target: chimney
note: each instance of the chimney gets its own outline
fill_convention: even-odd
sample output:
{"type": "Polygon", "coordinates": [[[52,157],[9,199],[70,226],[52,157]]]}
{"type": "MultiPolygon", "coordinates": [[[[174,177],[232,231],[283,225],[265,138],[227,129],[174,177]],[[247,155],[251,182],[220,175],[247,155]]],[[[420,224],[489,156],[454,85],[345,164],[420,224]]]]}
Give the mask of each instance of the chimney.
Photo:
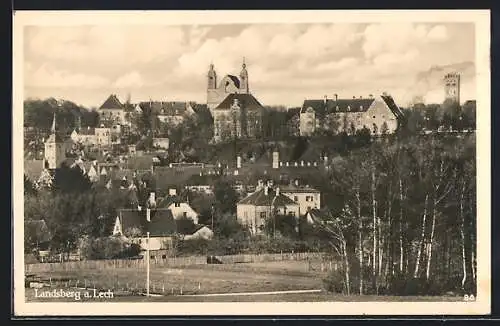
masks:
{"type": "Polygon", "coordinates": [[[241,156],[239,154],[237,157],[237,161],[236,166],[237,164],[237,169],[240,169],[241,168],[242,160],[241,156]]]}
{"type": "Polygon", "coordinates": [[[355,96],[353,96],[353,99],[355,99],[355,96]]]}
{"type": "Polygon", "coordinates": [[[372,98],[373,98],[373,94],[369,94],[369,97],[372,98]]]}
{"type": "Polygon", "coordinates": [[[334,94],[335,101],[339,100],[338,99],[338,94],[334,94]]]}
{"type": "Polygon", "coordinates": [[[264,188],[264,195],[267,196],[268,196],[268,188],[266,185],[264,188]]]}
{"type": "Polygon", "coordinates": [[[278,186],[276,189],[276,196],[277,198],[280,194],[280,189],[278,186]]]}
{"type": "Polygon", "coordinates": [[[149,223],[151,220],[151,215],[150,217],[151,212],[149,208],[147,208],[146,211],[146,218],[149,223]]]}
{"type": "Polygon", "coordinates": [[[170,188],[169,191],[169,196],[176,196],[177,193],[175,188],[170,188]]]}
{"type": "Polygon", "coordinates": [[[298,188],[299,184],[299,180],[297,179],[295,179],[295,186],[297,186],[298,188]]]}
{"type": "Polygon", "coordinates": [[[360,96],[359,98],[362,99],[364,97],[360,96]]]}
{"type": "Polygon", "coordinates": [[[328,99],[327,95],[324,95],[324,104],[328,103],[327,102],[327,98],[328,99]]]}

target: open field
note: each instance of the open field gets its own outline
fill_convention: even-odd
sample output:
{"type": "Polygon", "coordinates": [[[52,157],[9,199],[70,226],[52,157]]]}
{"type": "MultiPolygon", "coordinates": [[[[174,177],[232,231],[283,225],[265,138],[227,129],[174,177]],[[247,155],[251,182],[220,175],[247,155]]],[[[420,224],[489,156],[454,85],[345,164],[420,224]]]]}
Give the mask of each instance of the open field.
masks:
{"type": "MultiPolygon", "coordinates": [[[[166,295],[206,294],[215,293],[248,292],[322,289],[323,272],[309,270],[307,263],[303,261],[281,261],[279,262],[253,263],[210,265],[194,265],[182,268],[152,267],[150,273],[150,292],[166,295]]],[[[127,290],[136,293],[145,292],[146,273],[145,269],[129,268],[110,268],[105,270],[93,269],[77,269],[66,271],[37,273],[38,277],[50,282],[55,289],[81,287],[117,291],[127,290]]],[[[26,298],[31,299],[28,290],[26,298]]]]}
{"type": "MultiPolygon", "coordinates": [[[[111,290],[114,294],[113,298],[93,298],[87,299],[83,298],[79,301],[138,302],[303,302],[338,301],[462,301],[461,297],[407,297],[385,296],[347,296],[328,293],[324,291],[313,293],[298,293],[254,294],[222,296],[196,296],[202,294],[221,294],[251,292],[262,292],[308,290],[323,290],[322,280],[326,273],[321,271],[317,262],[312,264],[312,268],[304,261],[280,261],[274,262],[209,265],[194,265],[181,268],[153,267],[150,272],[150,292],[162,296],[148,297],[139,294],[145,292],[145,284],[146,274],[145,269],[129,268],[111,268],[104,270],[88,269],[43,273],[36,273],[39,277],[45,280],[50,279],[52,287],[39,288],[38,292],[55,289],[65,289],[66,291],[93,292],[90,288],[95,288],[102,291],[111,290]]],[[[74,302],[75,298],[36,298],[34,289],[26,288],[26,298],[27,302],[68,301],[74,302]]]]}

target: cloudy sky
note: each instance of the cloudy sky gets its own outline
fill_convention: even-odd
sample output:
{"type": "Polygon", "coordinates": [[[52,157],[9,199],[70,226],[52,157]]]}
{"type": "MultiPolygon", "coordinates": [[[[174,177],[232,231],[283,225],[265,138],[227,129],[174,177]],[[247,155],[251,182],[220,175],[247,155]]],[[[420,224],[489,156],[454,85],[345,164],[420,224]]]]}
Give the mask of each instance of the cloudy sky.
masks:
{"type": "Polygon", "coordinates": [[[392,94],[400,105],[405,105],[417,96],[428,102],[439,102],[443,100],[442,76],[449,71],[457,71],[463,74],[461,100],[475,98],[475,74],[474,25],[462,23],[430,24],[399,23],[395,24],[334,24],[179,26],[138,25],[132,26],[69,26],[65,27],[39,26],[24,27],[24,72],[25,98],[31,97],[42,98],[51,97],[67,99],[86,106],[99,106],[112,92],[124,101],[129,93],[132,101],[152,100],[185,100],[206,102],[206,76],[209,64],[214,63],[219,79],[226,74],[239,74],[243,57],[246,58],[251,92],[265,105],[300,106],[305,98],[322,98],[337,93],[340,97],[349,98],[385,92],[392,94]]]}

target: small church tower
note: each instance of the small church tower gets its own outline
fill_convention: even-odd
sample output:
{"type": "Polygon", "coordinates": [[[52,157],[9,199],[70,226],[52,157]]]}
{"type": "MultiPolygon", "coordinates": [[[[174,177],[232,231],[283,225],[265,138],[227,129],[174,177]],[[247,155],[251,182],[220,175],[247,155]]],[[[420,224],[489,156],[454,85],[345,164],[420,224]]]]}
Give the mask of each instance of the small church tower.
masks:
{"type": "Polygon", "coordinates": [[[210,89],[216,89],[217,87],[217,79],[216,72],[214,69],[214,65],[210,63],[210,67],[207,75],[208,79],[208,84],[207,88],[210,89]]]}
{"type": "Polygon", "coordinates": [[[450,73],[445,75],[444,80],[445,100],[451,100],[457,103],[460,103],[460,75],[457,73],[450,73]]]}
{"type": "Polygon", "coordinates": [[[48,138],[45,143],[44,162],[46,169],[53,170],[59,168],[61,164],[65,159],[65,150],[64,143],[61,138],[57,135],[56,130],[56,116],[54,112],[53,122],[51,130],[51,134],[48,138]]]}
{"type": "Polygon", "coordinates": [[[247,69],[246,68],[245,58],[243,58],[242,69],[240,73],[240,92],[244,94],[250,93],[249,92],[248,73],[247,69]]]}

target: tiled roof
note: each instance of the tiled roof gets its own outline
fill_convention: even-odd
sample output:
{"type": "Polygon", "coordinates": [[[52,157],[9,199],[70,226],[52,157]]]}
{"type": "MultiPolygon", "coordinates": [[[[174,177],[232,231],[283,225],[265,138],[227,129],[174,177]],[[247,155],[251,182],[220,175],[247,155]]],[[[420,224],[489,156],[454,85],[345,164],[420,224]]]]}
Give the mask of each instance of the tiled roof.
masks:
{"type": "Polygon", "coordinates": [[[40,176],[44,168],[44,160],[25,160],[24,163],[24,173],[32,182],[36,182],[40,176]]]}
{"type": "Polygon", "coordinates": [[[301,112],[305,113],[308,108],[311,107],[315,110],[316,114],[322,115],[325,114],[339,112],[364,112],[370,107],[374,100],[374,98],[357,98],[353,99],[347,99],[329,100],[331,99],[323,100],[305,100],[302,107],[301,112]]]}
{"type": "Polygon", "coordinates": [[[287,121],[291,119],[295,116],[299,115],[301,111],[301,108],[291,108],[287,110],[286,115],[286,119],[287,121]]]}
{"type": "Polygon", "coordinates": [[[297,186],[293,184],[292,185],[288,185],[280,187],[280,190],[281,192],[302,193],[306,192],[311,193],[319,193],[320,191],[314,188],[305,186],[297,186]]]}
{"type": "Polygon", "coordinates": [[[259,109],[263,109],[263,107],[259,101],[251,94],[240,94],[232,93],[227,96],[215,109],[226,109],[226,110],[230,109],[236,99],[238,101],[241,107],[252,110],[259,109]]]}
{"type": "Polygon", "coordinates": [[[394,100],[391,96],[387,95],[382,95],[381,97],[392,112],[398,119],[402,119],[404,118],[404,114],[401,109],[397,106],[394,100]]]}
{"type": "Polygon", "coordinates": [[[240,88],[240,82],[239,78],[233,75],[227,75],[227,77],[229,77],[233,82],[237,88],[240,88]]]}
{"type": "Polygon", "coordinates": [[[108,109],[124,109],[124,107],[119,100],[116,95],[112,94],[106,100],[101,106],[99,109],[99,110],[108,109]]]}
{"type": "Polygon", "coordinates": [[[171,204],[176,203],[182,203],[186,202],[181,198],[180,194],[175,196],[167,196],[160,199],[159,199],[157,204],[159,208],[168,208],[171,204]]]}
{"type": "Polygon", "coordinates": [[[145,170],[150,169],[153,164],[153,155],[143,154],[145,155],[137,156],[133,156],[128,158],[127,163],[127,168],[130,169],[145,170]]]}
{"type": "Polygon", "coordinates": [[[124,233],[131,228],[138,228],[144,237],[149,230],[151,237],[160,236],[166,236],[173,235],[176,231],[176,224],[174,219],[170,210],[163,209],[159,210],[151,210],[150,218],[150,222],[147,221],[146,214],[146,210],[142,209],[141,211],[135,210],[121,210],[119,213],[120,222],[124,233]]]}
{"type": "Polygon", "coordinates": [[[161,102],[156,101],[152,102],[141,102],[140,105],[141,108],[147,108],[152,114],[168,116],[174,116],[183,115],[186,111],[189,103],[176,101],[170,102],[161,102]]]}
{"type": "Polygon", "coordinates": [[[208,108],[207,104],[195,104],[191,107],[193,107],[193,110],[197,113],[202,110],[208,110],[208,108]]]}
{"type": "Polygon", "coordinates": [[[86,127],[88,128],[82,128],[79,130],[77,130],[77,133],[80,135],[95,135],[95,128],[91,127],[86,127]]]}
{"type": "Polygon", "coordinates": [[[252,205],[257,206],[271,206],[274,199],[274,206],[297,205],[294,201],[280,193],[276,198],[276,194],[274,190],[268,187],[268,195],[265,194],[265,189],[261,189],[255,192],[238,202],[238,204],[252,205]]]}

